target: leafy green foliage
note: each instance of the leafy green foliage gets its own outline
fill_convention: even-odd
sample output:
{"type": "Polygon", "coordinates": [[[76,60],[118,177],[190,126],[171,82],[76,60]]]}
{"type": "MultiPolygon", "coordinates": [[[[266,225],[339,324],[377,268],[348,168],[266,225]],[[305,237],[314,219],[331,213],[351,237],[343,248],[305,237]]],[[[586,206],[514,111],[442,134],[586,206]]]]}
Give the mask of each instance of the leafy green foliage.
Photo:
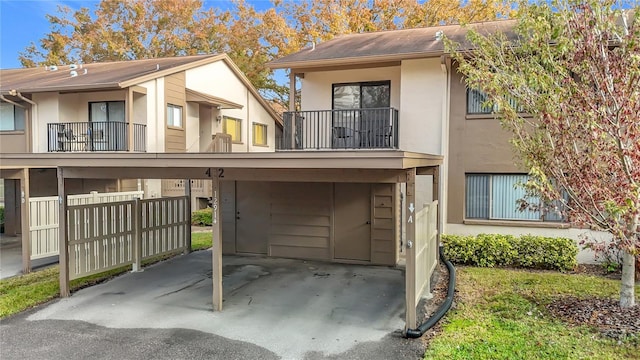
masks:
{"type": "Polygon", "coordinates": [[[206,208],[204,209],[198,210],[192,213],[192,225],[209,226],[213,225],[212,224],[212,209],[210,208],[206,208]]]}
{"type": "Polygon", "coordinates": [[[0,206],[0,224],[4,224],[5,218],[5,211],[4,207],[0,206]]]}
{"type": "Polygon", "coordinates": [[[616,297],[619,281],[584,275],[570,275],[553,272],[530,272],[518,270],[463,267],[458,269],[456,287],[458,294],[457,306],[445,316],[442,329],[430,342],[425,355],[425,359],[606,359],[638,358],[637,343],[629,340],[621,341],[600,337],[592,328],[584,326],[571,326],[549,315],[545,307],[557,296],[574,296],[582,299],[594,297],[603,298],[616,297]]]}
{"type": "Polygon", "coordinates": [[[516,237],[510,235],[488,234],[481,234],[476,236],[442,235],[445,256],[451,261],[457,264],[472,265],[483,267],[508,266],[527,268],[558,270],[564,271],[573,269],[577,264],[577,246],[573,240],[566,238],[555,238],[527,235],[516,237]]]}
{"type": "MultiPolygon", "coordinates": [[[[504,129],[511,135],[511,143],[516,157],[531,179],[525,186],[528,198],[541,198],[544,204],[562,204],[563,214],[570,223],[589,229],[607,232],[611,235],[613,246],[623,250],[623,261],[620,305],[624,307],[634,306],[634,261],[640,250],[640,115],[640,12],[638,1],[612,0],[558,0],[533,2],[519,0],[517,19],[507,31],[480,32],[470,28],[463,46],[444,39],[446,46],[469,88],[484,90],[504,129]],[[458,51],[472,48],[472,52],[458,51]]],[[[603,240],[587,239],[591,243],[601,243],[592,249],[605,248],[603,240]]]]}

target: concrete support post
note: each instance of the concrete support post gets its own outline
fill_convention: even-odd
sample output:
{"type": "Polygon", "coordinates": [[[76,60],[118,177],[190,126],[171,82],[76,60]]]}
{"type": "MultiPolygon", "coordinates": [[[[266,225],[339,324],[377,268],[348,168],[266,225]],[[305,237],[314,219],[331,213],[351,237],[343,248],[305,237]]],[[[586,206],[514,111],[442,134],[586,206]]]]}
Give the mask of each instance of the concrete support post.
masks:
{"type": "Polygon", "coordinates": [[[185,249],[183,253],[187,254],[191,252],[192,244],[192,236],[191,238],[192,230],[191,226],[192,222],[192,196],[191,179],[185,179],[185,195],[187,196],[186,207],[187,224],[185,238],[185,249]]]}
{"type": "Polygon", "coordinates": [[[415,188],[416,168],[407,170],[406,197],[406,239],[405,243],[406,249],[406,269],[405,273],[406,287],[405,291],[406,299],[405,330],[416,327],[417,322],[417,317],[415,300],[416,298],[416,257],[414,244],[416,231],[415,224],[416,209],[415,204],[416,199],[415,188]]]}
{"type": "Polygon", "coordinates": [[[30,216],[29,187],[30,189],[29,168],[23,168],[20,183],[20,191],[21,227],[22,253],[22,264],[23,268],[22,271],[24,274],[31,272],[31,249],[30,216]]]}
{"type": "Polygon", "coordinates": [[[57,169],[57,182],[59,202],[59,217],[58,215],[59,222],[58,226],[59,236],[59,277],[60,297],[67,297],[70,295],[69,268],[69,255],[67,225],[67,191],[65,181],[63,168],[59,167],[57,169]]]}
{"type": "Polygon", "coordinates": [[[222,226],[220,206],[221,206],[220,180],[216,175],[222,173],[216,169],[215,176],[212,177],[212,269],[213,291],[213,311],[222,311],[223,292],[222,283],[222,226]]]}

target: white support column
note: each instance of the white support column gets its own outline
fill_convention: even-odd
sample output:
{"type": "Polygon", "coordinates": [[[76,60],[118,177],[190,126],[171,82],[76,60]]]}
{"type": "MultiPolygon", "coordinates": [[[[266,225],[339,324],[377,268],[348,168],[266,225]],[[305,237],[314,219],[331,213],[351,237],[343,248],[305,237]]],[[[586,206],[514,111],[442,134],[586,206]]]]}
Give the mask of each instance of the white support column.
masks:
{"type": "Polygon", "coordinates": [[[222,309],[223,294],[222,281],[222,228],[221,213],[220,209],[221,205],[220,182],[218,175],[221,172],[216,169],[212,177],[212,270],[213,292],[213,311],[221,311],[222,309]]]}

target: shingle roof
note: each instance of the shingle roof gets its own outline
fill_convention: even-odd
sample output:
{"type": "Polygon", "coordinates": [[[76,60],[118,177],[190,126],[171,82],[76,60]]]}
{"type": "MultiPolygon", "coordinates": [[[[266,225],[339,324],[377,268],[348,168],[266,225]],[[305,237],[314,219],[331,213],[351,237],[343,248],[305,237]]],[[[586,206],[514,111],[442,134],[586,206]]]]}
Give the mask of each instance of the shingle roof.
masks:
{"type": "Polygon", "coordinates": [[[470,24],[465,27],[461,25],[453,25],[408,29],[373,32],[343,35],[328,41],[270,62],[268,66],[272,68],[291,68],[342,65],[366,62],[384,62],[415,58],[421,58],[439,56],[444,53],[444,43],[436,38],[439,31],[449,38],[467,47],[465,36],[469,27],[481,33],[486,33],[499,31],[508,32],[513,28],[516,20],[500,20],[496,21],[470,24]]]}
{"type": "Polygon", "coordinates": [[[185,66],[190,67],[198,66],[203,62],[212,62],[220,59],[221,55],[208,55],[201,55],[151,59],[84,64],[75,69],[78,75],[74,77],[70,75],[71,70],[70,65],[59,65],[56,71],[47,70],[43,67],[16,69],[0,69],[0,92],[5,93],[11,90],[27,93],[54,91],[70,91],[88,89],[99,89],[122,88],[121,84],[147,76],[158,77],[184,70],[185,66]],[[153,76],[154,72],[158,76],[153,76]]]}

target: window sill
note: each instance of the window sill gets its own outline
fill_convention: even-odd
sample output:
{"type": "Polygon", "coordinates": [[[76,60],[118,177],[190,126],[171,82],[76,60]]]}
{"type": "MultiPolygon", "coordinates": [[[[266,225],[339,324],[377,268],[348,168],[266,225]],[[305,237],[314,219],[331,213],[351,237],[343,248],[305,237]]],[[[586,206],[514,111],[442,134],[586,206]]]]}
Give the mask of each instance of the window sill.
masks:
{"type": "Polygon", "coordinates": [[[238,141],[232,141],[231,143],[234,145],[242,145],[245,143],[238,141]]]}
{"type": "Polygon", "coordinates": [[[178,130],[182,130],[183,132],[184,128],[182,127],[175,126],[169,125],[167,125],[167,128],[169,129],[178,130]]]}
{"type": "Polygon", "coordinates": [[[526,227],[543,228],[547,228],[566,229],[570,228],[570,224],[562,222],[546,222],[528,221],[506,220],[496,220],[474,219],[465,219],[462,224],[469,225],[478,225],[501,226],[526,227]]]}
{"type": "MultiPolygon", "coordinates": [[[[494,113],[489,113],[491,114],[466,114],[465,117],[466,120],[496,120],[500,118],[501,117],[494,113]]],[[[523,118],[533,118],[533,116],[529,114],[527,114],[521,113],[523,114],[518,114],[523,118]]]]}
{"type": "Polygon", "coordinates": [[[270,146],[267,144],[252,144],[252,146],[257,147],[263,147],[267,148],[270,146]]]}
{"type": "Polygon", "coordinates": [[[0,130],[0,134],[3,135],[24,135],[25,133],[25,131],[23,130],[0,130]]]}

